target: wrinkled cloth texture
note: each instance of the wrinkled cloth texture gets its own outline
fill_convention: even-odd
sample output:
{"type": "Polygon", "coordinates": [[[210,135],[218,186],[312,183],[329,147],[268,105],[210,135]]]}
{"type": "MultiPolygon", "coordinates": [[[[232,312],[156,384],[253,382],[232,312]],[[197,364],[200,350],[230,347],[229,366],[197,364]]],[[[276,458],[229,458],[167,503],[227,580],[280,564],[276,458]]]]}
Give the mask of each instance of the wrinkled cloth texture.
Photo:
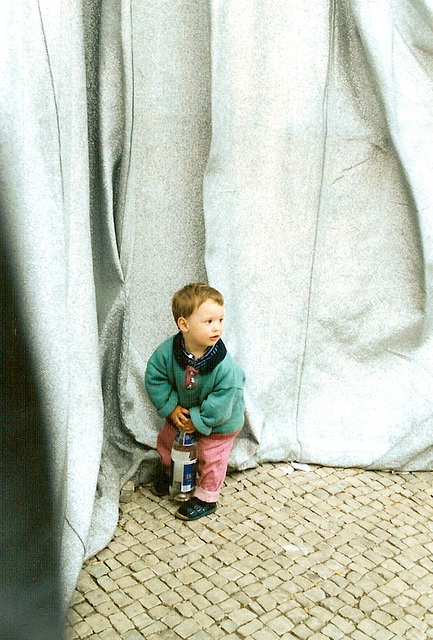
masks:
{"type": "Polygon", "coordinates": [[[47,435],[40,410],[38,387],[32,368],[30,355],[23,332],[14,293],[14,276],[10,269],[9,258],[2,244],[2,233],[0,239],[0,270],[2,281],[0,292],[0,413],[1,417],[0,442],[0,636],[3,640],[61,640],[63,625],[59,576],[58,521],[53,501],[47,435]]]}
{"type": "Polygon", "coordinates": [[[246,374],[246,425],[233,446],[229,464],[238,469],[280,460],[375,469],[430,470],[433,465],[432,283],[433,239],[433,40],[432,0],[211,0],[2,0],[0,11],[0,202],[5,237],[16,274],[15,286],[36,368],[50,437],[57,504],[61,505],[63,598],[67,604],[83,561],[107,544],[117,523],[119,490],[128,479],[148,480],[156,460],[156,438],[160,423],[143,387],[145,363],[157,345],[174,332],[169,303],[172,293],[189,281],[206,280],[225,294],[227,309],[225,341],[230,352],[246,374]]]}

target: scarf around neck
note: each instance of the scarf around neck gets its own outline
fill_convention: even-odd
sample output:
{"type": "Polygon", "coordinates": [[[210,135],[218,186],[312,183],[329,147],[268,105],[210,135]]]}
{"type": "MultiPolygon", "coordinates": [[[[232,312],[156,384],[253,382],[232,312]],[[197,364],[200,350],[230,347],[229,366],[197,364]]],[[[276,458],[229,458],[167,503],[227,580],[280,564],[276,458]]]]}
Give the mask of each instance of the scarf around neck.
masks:
{"type": "Polygon", "coordinates": [[[228,352],[221,338],[215,345],[208,348],[203,356],[196,360],[185,348],[184,340],[181,332],[180,331],[174,336],[173,347],[175,358],[179,365],[184,369],[191,367],[201,373],[210,373],[225,357],[228,352]]]}

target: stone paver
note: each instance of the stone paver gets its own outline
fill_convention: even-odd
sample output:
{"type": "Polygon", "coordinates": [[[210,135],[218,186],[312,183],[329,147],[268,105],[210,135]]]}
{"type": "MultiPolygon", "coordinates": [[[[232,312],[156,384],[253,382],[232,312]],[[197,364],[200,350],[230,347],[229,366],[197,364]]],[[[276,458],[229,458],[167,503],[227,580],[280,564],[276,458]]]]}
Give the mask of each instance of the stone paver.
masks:
{"type": "Polygon", "coordinates": [[[69,612],[66,640],[157,640],[240,640],[251,637],[255,640],[340,640],[420,640],[433,638],[433,477],[431,471],[403,474],[310,466],[310,470],[287,473],[288,463],[267,464],[254,469],[228,474],[217,513],[188,524],[173,518],[177,507],[168,500],[155,498],[146,487],[138,487],[127,502],[120,502],[121,516],[115,536],[105,549],[84,564],[69,612]]]}

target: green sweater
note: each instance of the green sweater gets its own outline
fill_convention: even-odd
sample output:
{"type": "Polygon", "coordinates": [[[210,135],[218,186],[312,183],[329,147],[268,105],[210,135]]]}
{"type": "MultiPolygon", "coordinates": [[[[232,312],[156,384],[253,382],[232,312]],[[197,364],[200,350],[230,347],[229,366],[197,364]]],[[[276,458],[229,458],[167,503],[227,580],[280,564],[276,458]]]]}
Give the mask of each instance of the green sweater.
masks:
{"type": "Polygon", "coordinates": [[[195,389],[184,389],[185,377],[185,371],[176,360],[173,349],[174,336],[165,341],[157,348],[148,361],[145,376],[145,386],[149,396],[158,413],[162,417],[167,417],[177,405],[188,409],[194,426],[199,433],[206,435],[213,433],[228,434],[239,430],[244,425],[244,408],[243,389],[245,382],[245,374],[227,352],[224,358],[210,373],[198,373],[195,389]]]}

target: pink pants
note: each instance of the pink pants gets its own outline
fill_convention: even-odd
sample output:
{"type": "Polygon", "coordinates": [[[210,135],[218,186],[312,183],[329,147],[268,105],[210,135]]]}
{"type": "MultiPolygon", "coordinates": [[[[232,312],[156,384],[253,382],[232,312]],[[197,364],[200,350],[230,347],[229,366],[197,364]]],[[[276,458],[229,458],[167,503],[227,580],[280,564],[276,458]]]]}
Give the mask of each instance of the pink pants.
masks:
{"type": "MultiPolygon", "coordinates": [[[[206,502],[217,502],[226,474],[229,455],[233,446],[234,440],[240,430],[234,433],[226,434],[211,434],[207,436],[195,433],[197,439],[198,449],[197,478],[194,496],[206,502]]],[[[174,427],[166,420],[157,438],[157,449],[163,464],[168,470],[170,466],[172,445],[178,429],[174,427]]]]}

